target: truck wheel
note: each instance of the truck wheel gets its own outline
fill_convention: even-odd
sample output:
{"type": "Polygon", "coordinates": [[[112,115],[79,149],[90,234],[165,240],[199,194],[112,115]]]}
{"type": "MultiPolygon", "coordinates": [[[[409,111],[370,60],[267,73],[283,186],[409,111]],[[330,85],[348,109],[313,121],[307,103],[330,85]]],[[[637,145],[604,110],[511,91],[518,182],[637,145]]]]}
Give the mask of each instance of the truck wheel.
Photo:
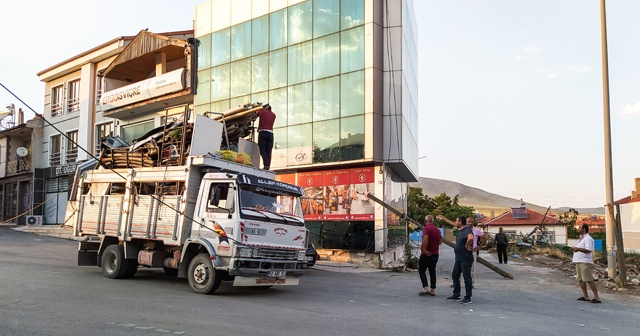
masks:
{"type": "Polygon", "coordinates": [[[127,265],[127,269],[123,278],[133,278],[136,273],[138,269],[139,265],[137,261],[138,260],[126,260],[127,265]]]}
{"type": "Polygon", "coordinates": [[[188,270],[188,281],[193,291],[199,294],[211,294],[217,290],[221,284],[222,278],[214,268],[208,254],[199,254],[190,262],[188,270]]]}
{"type": "Polygon", "coordinates": [[[128,261],[124,259],[124,248],[120,245],[114,244],[108,246],[105,250],[102,255],[101,264],[102,272],[105,277],[112,279],[120,279],[125,277],[129,265],[128,261]]]}

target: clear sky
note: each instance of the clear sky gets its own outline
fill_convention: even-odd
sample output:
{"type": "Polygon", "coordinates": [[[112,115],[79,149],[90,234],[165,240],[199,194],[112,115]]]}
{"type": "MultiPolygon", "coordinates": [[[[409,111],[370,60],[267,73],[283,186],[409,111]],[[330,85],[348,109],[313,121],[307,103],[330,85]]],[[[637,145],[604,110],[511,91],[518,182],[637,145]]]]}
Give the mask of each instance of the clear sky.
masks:
{"type": "MultiPolygon", "coordinates": [[[[420,175],[459,182],[491,192],[544,206],[595,207],[605,204],[604,145],[599,0],[414,0],[418,30],[420,140],[420,175]]],[[[38,112],[42,112],[45,86],[38,80],[36,73],[118,36],[135,35],[142,29],[158,32],[192,29],[196,6],[204,0],[113,0],[109,1],[63,0],[54,1],[30,0],[2,4],[0,81],[38,112]]],[[[634,178],[640,176],[640,44],[640,29],[636,23],[640,13],[640,0],[608,0],[607,4],[614,189],[615,200],[627,196],[633,188],[634,178]]],[[[28,110],[0,87],[0,112],[10,103],[28,110]]]]}

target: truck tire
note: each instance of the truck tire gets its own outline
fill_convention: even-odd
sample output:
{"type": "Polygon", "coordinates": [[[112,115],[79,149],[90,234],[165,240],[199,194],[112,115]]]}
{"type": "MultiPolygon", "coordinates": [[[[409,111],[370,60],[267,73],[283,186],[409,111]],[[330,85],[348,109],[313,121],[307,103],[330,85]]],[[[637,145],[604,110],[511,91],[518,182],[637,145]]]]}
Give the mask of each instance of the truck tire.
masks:
{"type": "Polygon", "coordinates": [[[101,262],[101,267],[103,275],[107,278],[114,279],[119,279],[124,278],[127,272],[129,266],[129,262],[124,258],[124,250],[122,246],[117,244],[112,244],[107,247],[104,251],[102,255],[101,262]]]}
{"type": "Polygon", "coordinates": [[[198,255],[190,262],[187,275],[189,284],[193,291],[199,294],[212,294],[219,288],[222,278],[219,273],[215,270],[208,254],[203,253],[198,255]]]}
{"type": "Polygon", "coordinates": [[[127,269],[123,278],[133,278],[136,273],[138,269],[139,265],[137,261],[138,260],[126,260],[127,265],[127,269]]]}

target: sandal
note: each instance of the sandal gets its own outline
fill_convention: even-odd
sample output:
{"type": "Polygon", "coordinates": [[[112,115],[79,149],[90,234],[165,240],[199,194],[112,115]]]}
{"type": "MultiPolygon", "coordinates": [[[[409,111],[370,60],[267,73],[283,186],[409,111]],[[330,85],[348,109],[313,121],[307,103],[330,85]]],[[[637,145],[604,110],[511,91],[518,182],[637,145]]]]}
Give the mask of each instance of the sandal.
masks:
{"type": "Polygon", "coordinates": [[[584,298],[584,297],[581,297],[576,300],[581,301],[591,301],[584,298]]]}
{"type": "Polygon", "coordinates": [[[419,294],[421,296],[430,295],[430,293],[428,292],[420,291],[419,294]]]}
{"type": "Polygon", "coordinates": [[[426,295],[433,296],[437,296],[433,293],[427,292],[426,295]]]}
{"type": "Polygon", "coordinates": [[[588,302],[592,303],[601,303],[601,301],[596,299],[593,299],[588,302]]]}

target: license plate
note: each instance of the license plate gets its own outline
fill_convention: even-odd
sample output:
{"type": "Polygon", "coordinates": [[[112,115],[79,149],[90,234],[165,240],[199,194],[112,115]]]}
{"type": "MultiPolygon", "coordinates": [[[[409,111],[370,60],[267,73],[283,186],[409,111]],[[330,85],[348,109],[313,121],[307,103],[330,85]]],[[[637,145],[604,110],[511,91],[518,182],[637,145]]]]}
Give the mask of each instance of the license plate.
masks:
{"type": "Polygon", "coordinates": [[[273,278],[278,278],[285,277],[286,275],[286,271],[268,271],[267,276],[273,278]]]}

